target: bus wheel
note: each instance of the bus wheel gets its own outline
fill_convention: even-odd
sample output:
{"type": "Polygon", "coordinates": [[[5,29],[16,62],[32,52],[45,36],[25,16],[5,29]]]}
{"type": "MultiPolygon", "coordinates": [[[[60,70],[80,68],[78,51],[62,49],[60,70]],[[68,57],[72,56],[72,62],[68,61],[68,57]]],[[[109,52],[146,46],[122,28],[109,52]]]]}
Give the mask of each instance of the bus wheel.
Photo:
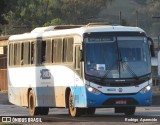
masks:
{"type": "Polygon", "coordinates": [[[49,111],[49,107],[40,107],[40,111],[39,114],[42,115],[48,115],[49,111]]]}
{"type": "Polygon", "coordinates": [[[94,115],[95,114],[96,108],[87,108],[86,110],[86,114],[90,115],[94,115]]]}
{"type": "Polygon", "coordinates": [[[134,106],[132,107],[125,107],[125,112],[124,110],[125,115],[134,115],[135,113],[136,107],[134,106]]]}
{"type": "Polygon", "coordinates": [[[80,116],[81,115],[81,111],[80,108],[74,107],[73,99],[72,92],[70,92],[69,97],[69,102],[68,100],[69,104],[69,114],[74,117],[80,116]]]}
{"type": "Polygon", "coordinates": [[[39,107],[35,107],[35,97],[32,89],[29,93],[29,98],[28,96],[29,104],[29,113],[31,116],[38,115],[39,115],[40,109],[39,107]]]}

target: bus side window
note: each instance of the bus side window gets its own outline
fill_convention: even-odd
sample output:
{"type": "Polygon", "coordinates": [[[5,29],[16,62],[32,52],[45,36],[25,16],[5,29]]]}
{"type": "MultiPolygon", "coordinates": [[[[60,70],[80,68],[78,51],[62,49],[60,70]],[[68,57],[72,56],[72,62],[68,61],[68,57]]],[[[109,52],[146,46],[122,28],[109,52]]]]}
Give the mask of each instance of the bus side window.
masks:
{"type": "Polygon", "coordinates": [[[12,65],[16,65],[16,60],[17,54],[16,50],[17,52],[17,44],[14,44],[14,64],[12,65]]]}
{"type": "Polygon", "coordinates": [[[51,39],[47,39],[49,40],[46,40],[46,63],[51,63],[52,61],[51,57],[52,59],[51,55],[52,57],[52,51],[51,53],[52,47],[51,39]]]}
{"type": "Polygon", "coordinates": [[[17,43],[16,58],[16,65],[20,65],[21,60],[20,51],[21,48],[20,43],[17,43]]]}
{"type": "Polygon", "coordinates": [[[11,65],[11,59],[12,55],[11,57],[12,50],[11,52],[12,48],[11,50],[12,46],[12,44],[9,44],[9,49],[8,47],[9,51],[9,63],[8,61],[10,67],[11,65]]]}
{"type": "Polygon", "coordinates": [[[65,38],[63,41],[63,62],[73,62],[73,38],[65,38]]]}
{"type": "Polygon", "coordinates": [[[63,38],[63,62],[67,62],[67,43],[68,41],[66,37],[64,40],[63,38]]]}
{"type": "Polygon", "coordinates": [[[62,54],[63,50],[63,46],[62,39],[54,39],[52,42],[52,47],[53,45],[52,49],[52,53],[53,53],[52,57],[53,63],[61,63],[62,61],[62,56],[63,52],[62,54]]]}
{"type": "Polygon", "coordinates": [[[12,42],[9,46],[9,65],[12,66],[13,66],[14,62],[14,44],[12,42]]]}
{"type": "Polygon", "coordinates": [[[73,38],[68,38],[67,49],[67,61],[69,62],[73,62],[73,38]]]}
{"type": "Polygon", "coordinates": [[[23,65],[27,65],[30,64],[30,42],[26,42],[24,43],[23,54],[23,65]]]}
{"type": "Polygon", "coordinates": [[[15,66],[20,65],[20,43],[16,43],[15,45],[14,43],[14,65],[17,65],[15,66]]]}
{"type": "Polygon", "coordinates": [[[76,46],[75,47],[75,67],[76,71],[78,69],[80,69],[80,46],[78,45],[76,46]]]}

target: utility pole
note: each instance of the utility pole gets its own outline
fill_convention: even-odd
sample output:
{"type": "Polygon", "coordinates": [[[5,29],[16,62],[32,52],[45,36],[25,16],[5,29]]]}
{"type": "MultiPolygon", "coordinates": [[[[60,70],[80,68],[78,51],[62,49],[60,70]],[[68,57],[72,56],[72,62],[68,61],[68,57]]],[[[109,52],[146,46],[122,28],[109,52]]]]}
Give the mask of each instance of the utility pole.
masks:
{"type": "Polygon", "coordinates": [[[119,24],[122,25],[122,14],[120,10],[119,15],[119,24]]]}
{"type": "Polygon", "coordinates": [[[138,11],[136,11],[136,25],[138,28],[138,11]]]}

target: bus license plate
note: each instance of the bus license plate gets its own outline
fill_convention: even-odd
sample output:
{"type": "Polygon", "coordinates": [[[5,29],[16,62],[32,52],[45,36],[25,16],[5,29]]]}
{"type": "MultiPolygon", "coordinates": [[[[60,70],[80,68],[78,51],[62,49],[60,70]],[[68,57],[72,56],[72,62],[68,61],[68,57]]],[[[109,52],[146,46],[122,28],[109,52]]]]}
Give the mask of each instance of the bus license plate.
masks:
{"type": "Polygon", "coordinates": [[[116,99],[115,104],[127,104],[127,101],[125,100],[117,100],[116,99]]]}

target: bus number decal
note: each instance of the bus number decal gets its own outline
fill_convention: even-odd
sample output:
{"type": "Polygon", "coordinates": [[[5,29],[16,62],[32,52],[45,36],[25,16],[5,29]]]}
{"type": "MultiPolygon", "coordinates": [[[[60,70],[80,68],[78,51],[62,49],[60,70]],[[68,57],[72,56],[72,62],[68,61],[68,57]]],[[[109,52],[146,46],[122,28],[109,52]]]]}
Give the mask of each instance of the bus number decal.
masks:
{"type": "Polygon", "coordinates": [[[43,79],[51,79],[51,74],[49,70],[47,69],[42,69],[41,71],[40,69],[40,74],[41,74],[40,78],[43,79]]]}

